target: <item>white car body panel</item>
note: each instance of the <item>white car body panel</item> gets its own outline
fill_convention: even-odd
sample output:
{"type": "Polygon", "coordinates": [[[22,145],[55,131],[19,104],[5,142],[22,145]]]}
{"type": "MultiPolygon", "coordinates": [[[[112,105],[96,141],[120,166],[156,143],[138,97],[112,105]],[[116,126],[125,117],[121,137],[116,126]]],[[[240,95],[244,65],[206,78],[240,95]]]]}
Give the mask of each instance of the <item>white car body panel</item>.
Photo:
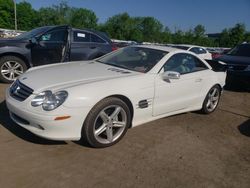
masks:
{"type": "Polygon", "coordinates": [[[225,72],[214,72],[206,62],[200,58],[201,61],[209,67],[209,69],[184,75],[178,80],[171,80],[168,82],[162,80],[160,71],[165,62],[173,55],[177,53],[193,53],[166,47],[157,47],[147,46],[150,48],[165,50],[169,52],[166,56],[161,59],[148,73],[140,73],[99,63],[94,61],[64,63],[55,65],[49,65],[33,68],[28,71],[19,78],[22,83],[34,90],[33,94],[28,97],[25,101],[21,102],[16,100],[10,96],[8,88],[6,91],[6,104],[11,113],[11,118],[22,127],[42,137],[57,140],[79,140],[81,136],[81,130],[85,119],[90,111],[98,102],[107,97],[114,96],[121,96],[125,97],[131,102],[134,113],[132,123],[132,127],[160,118],[179,113],[201,109],[205,97],[210,88],[216,84],[224,87],[226,74],[225,72]],[[65,102],[59,107],[51,111],[44,111],[41,106],[35,107],[31,107],[31,101],[36,95],[45,90],[50,90],[54,92],[62,90],[66,90],[69,94],[65,102]],[[24,125],[13,116],[13,113],[29,121],[31,125],[24,125]],[[139,108],[138,103],[143,100],[148,100],[148,108],[139,108]],[[70,119],[59,121],[53,120],[59,116],[71,116],[70,119]],[[35,127],[40,124],[46,130],[41,130],[35,127]]]}

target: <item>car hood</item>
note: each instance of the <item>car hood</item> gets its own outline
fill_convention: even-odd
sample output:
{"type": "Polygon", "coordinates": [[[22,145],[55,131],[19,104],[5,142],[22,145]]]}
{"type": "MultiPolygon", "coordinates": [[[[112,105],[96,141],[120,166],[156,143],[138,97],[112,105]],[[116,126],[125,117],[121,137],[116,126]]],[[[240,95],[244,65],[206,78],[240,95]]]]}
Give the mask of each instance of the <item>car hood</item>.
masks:
{"type": "Polygon", "coordinates": [[[215,59],[221,61],[222,61],[228,64],[233,64],[246,65],[250,65],[250,57],[235,56],[229,55],[225,55],[221,56],[215,59]]]}
{"type": "Polygon", "coordinates": [[[45,89],[55,90],[59,88],[64,88],[71,87],[75,85],[83,84],[110,79],[114,79],[115,78],[132,76],[138,74],[143,74],[141,73],[127,70],[104,64],[94,61],[81,61],[77,62],[72,62],[57,64],[48,65],[32,68],[25,73],[19,78],[20,82],[33,89],[35,93],[39,92],[45,89]]]}
{"type": "Polygon", "coordinates": [[[20,39],[11,38],[9,39],[0,39],[0,46],[11,46],[12,44],[23,43],[25,42],[26,44],[28,41],[20,39]]]}

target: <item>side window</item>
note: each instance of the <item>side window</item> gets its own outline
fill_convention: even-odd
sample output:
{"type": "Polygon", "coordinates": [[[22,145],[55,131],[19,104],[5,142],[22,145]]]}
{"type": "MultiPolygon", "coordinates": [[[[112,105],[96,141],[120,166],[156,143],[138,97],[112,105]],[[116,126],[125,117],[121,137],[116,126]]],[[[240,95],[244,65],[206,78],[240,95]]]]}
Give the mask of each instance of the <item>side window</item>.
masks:
{"type": "Polygon", "coordinates": [[[190,51],[196,54],[199,54],[199,51],[197,47],[194,47],[189,50],[190,51]]]}
{"type": "Polygon", "coordinates": [[[105,41],[96,35],[95,34],[91,34],[91,42],[100,43],[107,43],[105,41]]]}
{"type": "Polygon", "coordinates": [[[75,31],[74,30],[73,35],[74,42],[90,42],[90,34],[86,32],[80,31],[75,31]]]}
{"type": "Polygon", "coordinates": [[[45,34],[40,37],[40,41],[58,42],[65,42],[67,39],[67,34],[68,32],[64,29],[60,29],[62,30],[54,30],[49,32],[45,34]]]}
{"type": "Polygon", "coordinates": [[[164,71],[173,71],[178,72],[181,74],[185,74],[202,70],[208,69],[208,68],[204,63],[194,56],[190,54],[181,53],[173,55],[168,61],[167,61],[163,67],[164,71]]]}
{"type": "Polygon", "coordinates": [[[201,48],[199,48],[199,54],[206,54],[207,53],[205,49],[201,48]]]}
{"type": "Polygon", "coordinates": [[[205,54],[206,52],[207,51],[202,48],[196,47],[194,47],[189,50],[197,54],[205,54]]]}

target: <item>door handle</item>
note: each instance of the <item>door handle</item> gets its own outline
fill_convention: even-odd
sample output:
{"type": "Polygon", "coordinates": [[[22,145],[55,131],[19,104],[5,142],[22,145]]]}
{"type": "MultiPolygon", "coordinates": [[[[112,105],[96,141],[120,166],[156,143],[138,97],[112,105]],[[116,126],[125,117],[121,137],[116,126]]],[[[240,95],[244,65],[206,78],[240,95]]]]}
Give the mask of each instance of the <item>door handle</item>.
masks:
{"type": "Polygon", "coordinates": [[[89,48],[93,49],[96,49],[98,47],[95,46],[93,46],[89,48]]]}
{"type": "Polygon", "coordinates": [[[195,82],[201,82],[202,80],[202,78],[199,78],[195,79],[195,82]]]}

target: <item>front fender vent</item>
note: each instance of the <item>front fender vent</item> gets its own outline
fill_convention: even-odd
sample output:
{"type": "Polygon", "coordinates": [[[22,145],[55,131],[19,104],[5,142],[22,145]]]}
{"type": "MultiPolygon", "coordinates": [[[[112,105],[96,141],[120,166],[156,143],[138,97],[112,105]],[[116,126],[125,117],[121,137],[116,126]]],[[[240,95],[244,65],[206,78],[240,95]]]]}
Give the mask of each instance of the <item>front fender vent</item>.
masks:
{"type": "Polygon", "coordinates": [[[147,108],[149,105],[147,100],[141,100],[140,102],[139,100],[138,107],[141,108],[147,108]]]}

